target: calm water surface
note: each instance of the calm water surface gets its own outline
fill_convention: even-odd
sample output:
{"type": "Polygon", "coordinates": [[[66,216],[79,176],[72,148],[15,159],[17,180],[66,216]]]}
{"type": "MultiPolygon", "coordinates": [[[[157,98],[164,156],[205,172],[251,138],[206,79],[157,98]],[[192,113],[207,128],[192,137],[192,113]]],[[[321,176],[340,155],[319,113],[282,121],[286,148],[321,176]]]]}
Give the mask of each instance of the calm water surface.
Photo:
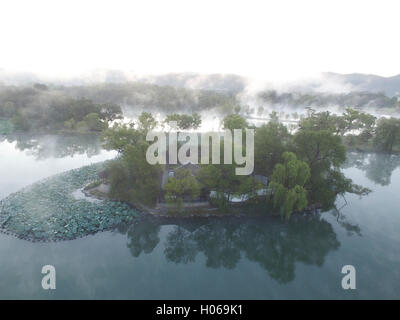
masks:
{"type": "MultiPolygon", "coordinates": [[[[345,196],[348,204],[338,212],[333,211],[314,216],[298,216],[287,224],[273,218],[240,220],[236,219],[158,220],[141,220],[130,226],[122,226],[114,231],[101,233],[76,240],[56,243],[33,243],[0,234],[0,299],[127,299],[332,299],[400,298],[400,161],[399,157],[351,154],[344,172],[356,182],[372,189],[373,193],[363,199],[350,195],[345,196]],[[47,264],[54,265],[57,272],[57,290],[46,291],[41,288],[41,267],[47,264]],[[341,267],[347,264],[355,265],[357,272],[357,290],[343,290],[341,286],[341,267]]],[[[48,136],[35,139],[0,140],[0,199],[36,181],[57,173],[114,157],[115,153],[103,151],[91,138],[56,138],[48,136]]],[[[338,197],[337,206],[341,207],[346,202],[338,197]]]]}

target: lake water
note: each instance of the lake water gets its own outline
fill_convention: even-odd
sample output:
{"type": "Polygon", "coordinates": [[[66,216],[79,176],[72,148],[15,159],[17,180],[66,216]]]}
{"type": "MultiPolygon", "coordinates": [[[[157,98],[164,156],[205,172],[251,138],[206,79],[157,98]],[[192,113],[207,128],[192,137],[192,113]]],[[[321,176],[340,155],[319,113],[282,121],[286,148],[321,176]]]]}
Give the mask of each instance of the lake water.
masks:
{"type": "MultiPolygon", "coordinates": [[[[315,216],[297,216],[288,223],[275,218],[251,219],[216,219],[174,220],[143,219],[130,226],[122,226],[118,229],[75,240],[55,243],[33,243],[0,233],[0,299],[271,299],[360,299],[379,298],[400,299],[400,159],[393,156],[350,154],[350,160],[345,169],[346,174],[356,182],[374,190],[370,195],[361,199],[351,195],[346,196],[347,204],[339,211],[326,212],[315,216]],[[357,268],[356,290],[343,290],[341,286],[341,267],[349,264],[357,268]],[[41,268],[46,264],[55,265],[57,278],[57,290],[43,290],[41,268]]],[[[48,136],[31,139],[18,137],[16,141],[0,140],[0,199],[38,180],[57,173],[114,157],[116,153],[104,151],[90,136],[84,139],[74,137],[56,138],[48,136]]],[[[338,197],[337,206],[341,207],[346,202],[338,197]]]]}

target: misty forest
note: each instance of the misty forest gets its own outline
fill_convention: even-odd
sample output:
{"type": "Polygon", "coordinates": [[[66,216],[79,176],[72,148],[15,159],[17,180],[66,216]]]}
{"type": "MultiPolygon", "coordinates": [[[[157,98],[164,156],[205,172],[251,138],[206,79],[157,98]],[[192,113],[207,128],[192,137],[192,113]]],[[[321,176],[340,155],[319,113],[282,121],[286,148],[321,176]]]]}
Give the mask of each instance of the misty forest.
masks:
{"type": "MultiPolygon", "coordinates": [[[[118,251],[119,246],[112,238],[125,240],[130,259],[135,258],[140,272],[145,273],[150,257],[164,259],[162,263],[171,273],[174,265],[195,266],[203,273],[253,269],[255,274],[266,272],[276,285],[296,283],[296,274],[305,272],[299,264],[326,268],[326,260],[336,261],[335,254],[352,242],[351,253],[358,252],[354,259],[361,259],[366,246],[360,244],[364,233],[378,221],[384,222],[387,236],[394,237],[397,222],[391,225],[396,206],[395,194],[400,182],[400,76],[389,78],[359,74],[346,75],[327,73],[313,82],[292,84],[279,88],[266,84],[255,86],[250,79],[236,75],[182,73],[130,78],[122,72],[108,71],[102,79],[59,80],[47,81],[32,75],[7,76],[0,74],[0,178],[0,230],[6,238],[25,242],[70,243],[64,250],[86,246],[103,247],[118,251]],[[225,145],[235,143],[218,134],[220,164],[214,163],[210,153],[198,147],[198,155],[208,163],[149,163],[145,154],[153,142],[146,138],[149,132],[164,133],[169,147],[180,148],[191,141],[174,140],[176,135],[193,133],[200,138],[203,133],[241,132],[243,155],[250,151],[245,143],[249,130],[254,130],[254,167],[250,175],[237,175],[235,170],[241,165],[224,163],[225,145]]],[[[367,238],[368,242],[387,246],[387,241],[367,238]]],[[[132,295],[128,288],[122,287],[122,294],[132,295]]],[[[144,296],[154,297],[141,285],[144,296]]],[[[128,274],[125,261],[121,273],[128,274]]],[[[89,259],[100,260],[88,252],[89,259]]],[[[375,266],[380,272],[386,268],[375,266]]]]}

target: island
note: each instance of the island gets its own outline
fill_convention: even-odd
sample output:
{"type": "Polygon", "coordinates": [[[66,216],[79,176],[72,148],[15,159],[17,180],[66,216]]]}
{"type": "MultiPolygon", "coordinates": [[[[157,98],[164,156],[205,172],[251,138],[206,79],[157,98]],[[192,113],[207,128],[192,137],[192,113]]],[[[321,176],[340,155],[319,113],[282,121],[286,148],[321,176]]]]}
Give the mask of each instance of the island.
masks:
{"type": "MultiPolygon", "coordinates": [[[[0,231],[31,241],[57,241],[74,239],[146,218],[177,218],[240,217],[274,215],[288,221],[294,214],[305,213],[315,214],[334,208],[337,197],[352,193],[362,196],[367,195],[370,190],[354,183],[342,173],[347,151],[399,153],[400,119],[384,117],[378,119],[374,116],[348,107],[342,115],[308,109],[307,114],[301,117],[296,126],[284,125],[275,111],[270,114],[268,122],[259,126],[251,125],[239,111],[225,116],[222,120],[221,131],[240,131],[245,139],[249,129],[254,130],[254,168],[249,175],[237,175],[236,170],[239,166],[234,163],[225,165],[223,161],[226,143],[232,143],[220,137],[220,164],[213,163],[210,151],[208,163],[150,163],[146,157],[151,142],[146,138],[149,132],[162,132],[171,143],[171,137],[181,133],[199,135],[198,129],[203,121],[197,112],[190,114],[170,113],[160,122],[149,112],[142,112],[135,122],[115,121],[101,132],[101,140],[106,150],[115,150],[118,154],[115,159],[66,172],[38,182],[0,200],[0,231]],[[172,121],[176,126],[170,127],[172,121]]],[[[188,141],[177,141],[176,149],[184,146],[188,141]]],[[[246,146],[243,142],[242,151],[246,154],[246,146]]],[[[199,149],[199,155],[204,157],[203,150],[199,149]]]]}

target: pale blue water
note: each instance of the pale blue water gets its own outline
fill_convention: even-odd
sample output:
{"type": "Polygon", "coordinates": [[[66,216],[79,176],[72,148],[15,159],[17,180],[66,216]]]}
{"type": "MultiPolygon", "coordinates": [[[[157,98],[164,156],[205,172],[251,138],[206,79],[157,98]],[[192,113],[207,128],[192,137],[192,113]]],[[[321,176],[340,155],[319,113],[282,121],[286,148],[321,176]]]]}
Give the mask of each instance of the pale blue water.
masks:
{"type": "MultiPolygon", "coordinates": [[[[398,157],[372,156],[363,160],[361,155],[352,154],[352,162],[344,172],[356,182],[372,189],[373,193],[361,199],[351,195],[346,196],[348,205],[341,209],[341,219],[337,220],[334,212],[326,212],[319,216],[297,217],[287,224],[277,219],[248,219],[146,220],[139,221],[131,226],[121,226],[120,230],[101,233],[72,241],[53,243],[33,243],[0,234],[0,298],[5,299],[93,299],[319,299],[356,299],[377,298],[398,299],[400,295],[400,170],[398,157]],[[47,264],[55,265],[57,275],[57,290],[44,291],[41,286],[41,267],[47,264]],[[357,272],[356,290],[342,290],[341,285],[341,267],[348,264],[354,265],[357,272]]],[[[58,159],[49,152],[43,160],[38,160],[36,155],[16,150],[15,143],[0,142],[0,198],[44,177],[94,162],[111,158],[115,155],[99,150],[90,157],[85,153],[71,157],[63,155],[58,159]]],[[[345,203],[343,199],[338,199],[338,207],[345,203]]]]}

